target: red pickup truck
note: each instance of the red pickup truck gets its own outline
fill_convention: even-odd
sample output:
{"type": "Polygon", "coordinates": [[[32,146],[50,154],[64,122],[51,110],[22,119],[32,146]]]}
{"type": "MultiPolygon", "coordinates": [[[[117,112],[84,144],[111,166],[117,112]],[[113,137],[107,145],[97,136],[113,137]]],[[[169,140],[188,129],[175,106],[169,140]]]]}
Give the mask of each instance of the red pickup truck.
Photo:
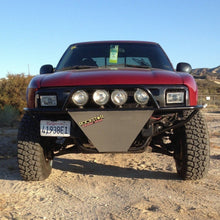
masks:
{"type": "Polygon", "coordinates": [[[175,70],[164,51],[157,43],[137,41],[103,41],[101,42],[92,42],[78,43],[70,45],[55,68],[51,65],[42,66],[39,74],[32,79],[27,89],[27,107],[18,132],[18,161],[20,173],[23,179],[29,181],[46,179],[51,174],[53,158],[57,155],[69,153],[105,153],[130,152],[135,153],[144,151],[149,147],[156,151],[174,157],[177,172],[183,180],[193,180],[202,178],[207,172],[209,164],[209,139],[206,124],[201,113],[202,106],[197,105],[198,92],[196,82],[190,74],[191,66],[186,63],[179,63],[175,70]]]}

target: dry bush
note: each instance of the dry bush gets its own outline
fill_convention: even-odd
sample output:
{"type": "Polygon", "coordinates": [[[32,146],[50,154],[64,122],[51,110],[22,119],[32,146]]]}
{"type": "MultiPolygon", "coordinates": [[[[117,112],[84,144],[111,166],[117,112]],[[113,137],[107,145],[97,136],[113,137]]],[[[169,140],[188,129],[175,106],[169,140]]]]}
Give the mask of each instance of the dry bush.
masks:
{"type": "Polygon", "coordinates": [[[26,105],[26,90],[29,83],[32,78],[30,75],[26,76],[23,74],[8,74],[6,78],[2,79],[0,82],[0,109],[3,110],[5,106],[12,106],[19,111],[19,115],[23,113],[23,109],[26,105]]]}
{"type": "Polygon", "coordinates": [[[15,108],[11,106],[7,105],[6,104],[2,110],[0,110],[0,127],[6,127],[4,126],[11,127],[12,127],[16,125],[19,118],[19,111],[15,108]]]}

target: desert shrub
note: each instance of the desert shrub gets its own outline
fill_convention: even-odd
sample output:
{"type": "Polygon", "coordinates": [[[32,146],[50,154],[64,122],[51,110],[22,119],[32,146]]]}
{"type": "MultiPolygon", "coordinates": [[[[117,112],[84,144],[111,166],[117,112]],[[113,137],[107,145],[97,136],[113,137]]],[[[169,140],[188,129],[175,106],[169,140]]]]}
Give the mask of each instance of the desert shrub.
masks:
{"type": "Polygon", "coordinates": [[[17,122],[19,118],[19,111],[14,107],[9,105],[5,105],[1,111],[0,109],[0,127],[8,126],[13,127],[17,122]]]}
{"type": "Polygon", "coordinates": [[[12,106],[19,111],[20,115],[21,114],[23,113],[23,109],[26,105],[26,90],[29,83],[32,78],[30,75],[26,76],[23,74],[9,74],[8,73],[7,78],[2,79],[0,83],[0,109],[3,110],[5,106],[12,106]]]}

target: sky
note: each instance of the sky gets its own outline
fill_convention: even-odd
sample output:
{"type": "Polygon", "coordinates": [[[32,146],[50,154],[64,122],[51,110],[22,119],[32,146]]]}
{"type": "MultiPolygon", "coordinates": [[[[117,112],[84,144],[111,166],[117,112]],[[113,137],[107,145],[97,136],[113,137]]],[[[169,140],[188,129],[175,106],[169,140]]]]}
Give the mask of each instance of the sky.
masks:
{"type": "Polygon", "coordinates": [[[80,42],[88,41],[111,40],[132,40],[151,41],[159,43],[165,51],[175,68],[178,62],[189,62],[193,68],[212,68],[220,65],[220,0],[18,0],[0,0],[0,78],[6,77],[8,73],[13,74],[19,74],[21,73],[35,75],[39,74],[40,67],[45,64],[52,64],[55,68],[62,55],[70,44],[80,42]]]}

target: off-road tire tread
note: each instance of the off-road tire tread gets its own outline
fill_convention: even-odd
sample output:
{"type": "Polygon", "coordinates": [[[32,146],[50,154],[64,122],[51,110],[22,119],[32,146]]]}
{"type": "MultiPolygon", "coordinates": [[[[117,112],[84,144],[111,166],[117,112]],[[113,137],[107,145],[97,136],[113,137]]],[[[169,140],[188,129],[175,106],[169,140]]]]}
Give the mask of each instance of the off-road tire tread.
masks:
{"type": "Polygon", "coordinates": [[[180,176],[185,180],[195,180],[203,178],[207,173],[208,171],[210,160],[210,148],[208,131],[206,123],[201,112],[199,110],[193,117],[190,121],[186,123],[184,127],[185,129],[185,138],[183,146],[183,162],[182,166],[180,170],[177,170],[180,176]]]}
{"type": "Polygon", "coordinates": [[[44,150],[40,143],[39,124],[37,120],[32,116],[27,113],[26,112],[20,124],[18,132],[18,143],[17,147],[18,147],[17,151],[18,163],[20,174],[23,179],[27,181],[37,181],[46,179],[49,175],[50,175],[51,171],[50,161],[46,161],[45,158],[44,154],[44,150]]]}

